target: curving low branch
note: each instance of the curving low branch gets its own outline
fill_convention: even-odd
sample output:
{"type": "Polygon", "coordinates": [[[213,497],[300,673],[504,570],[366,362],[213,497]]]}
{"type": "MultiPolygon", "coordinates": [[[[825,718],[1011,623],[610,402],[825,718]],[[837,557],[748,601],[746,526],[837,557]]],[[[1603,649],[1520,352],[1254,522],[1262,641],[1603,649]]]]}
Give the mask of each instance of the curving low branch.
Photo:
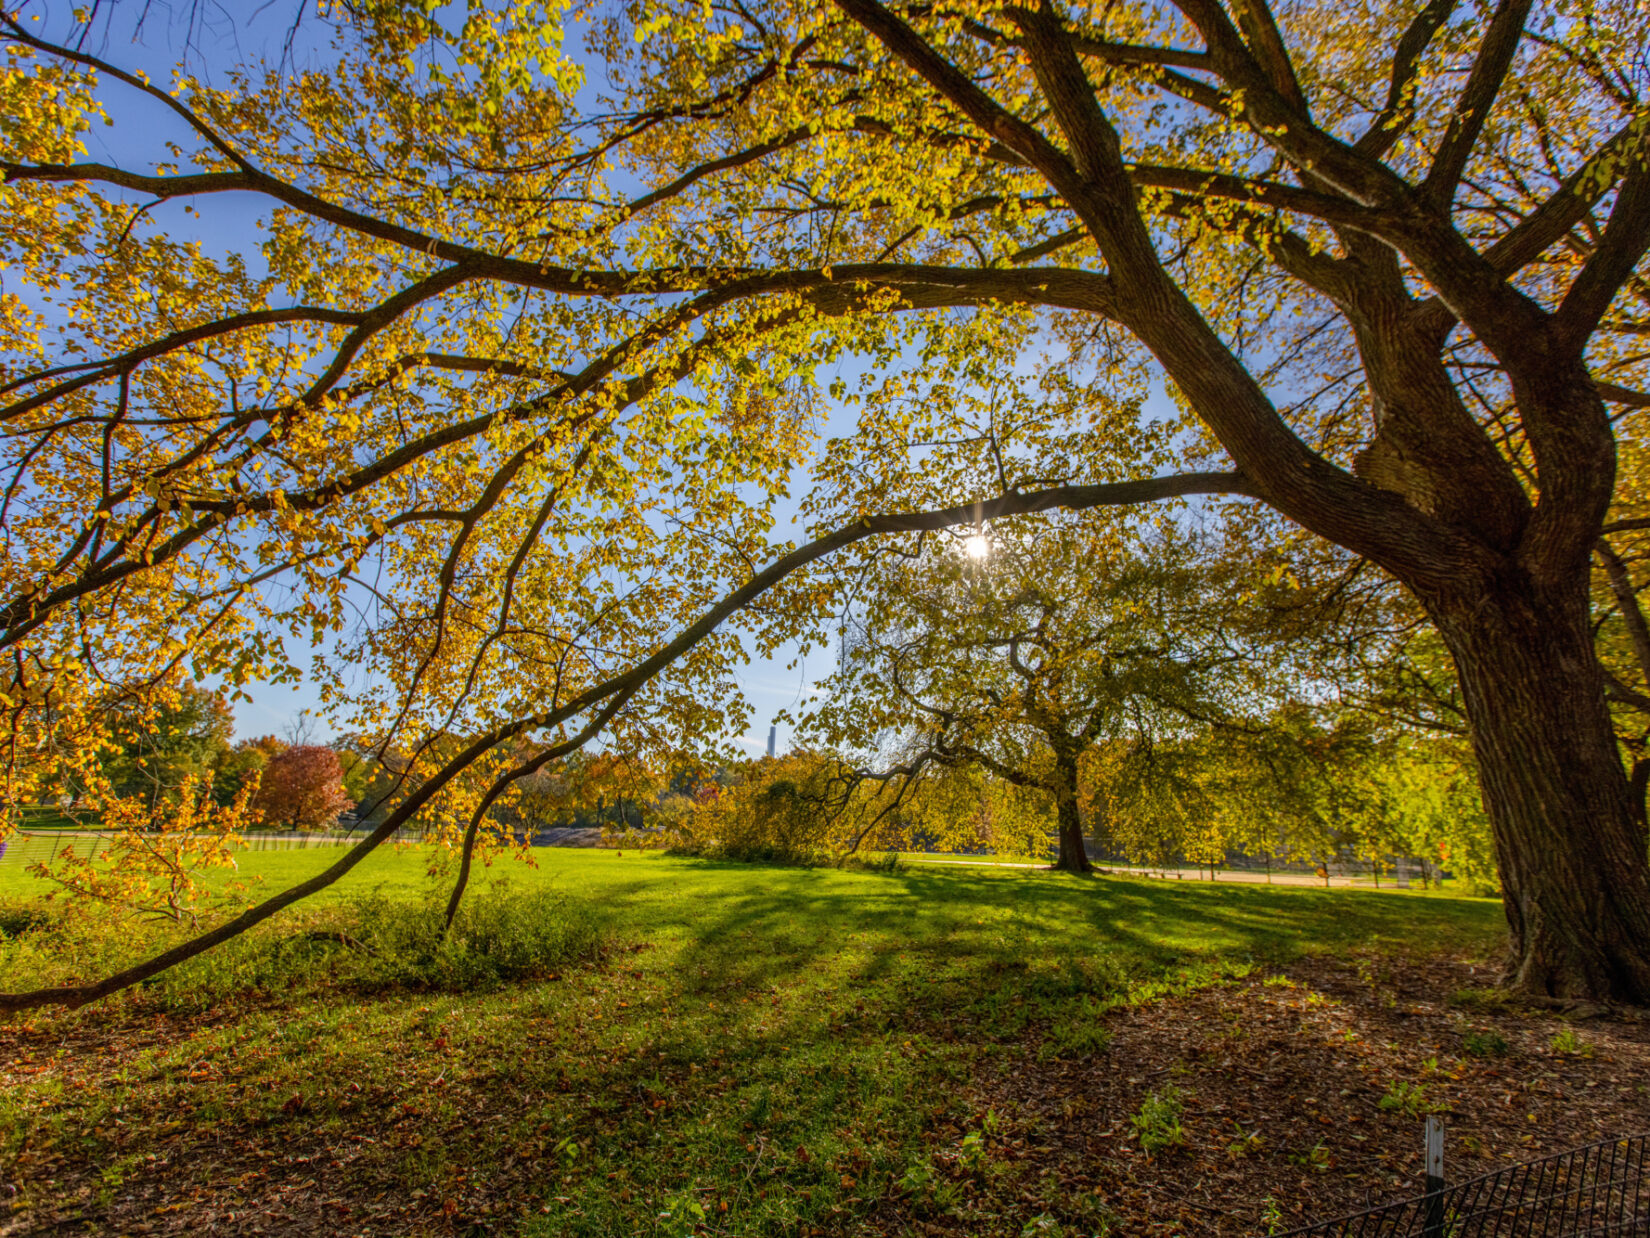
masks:
{"type": "MultiPolygon", "coordinates": [[[[653,654],[626,671],[593,686],[556,709],[502,725],[477,738],[407,796],[379,826],[324,871],[257,904],[219,926],[136,965],[89,984],[0,994],[0,1012],[49,1007],[78,1008],[140,983],[236,937],[283,910],[340,880],[406,823],[447,785],[494,749],[531,731],[560,726],[594,710],[595,714],[572,738],[550,748],[551,755],[563,755],[590,742],[633,694],[711,635],[721,624],[802,569],[856,543],[891,534],[929,531],[1055,509],[1080,510],[1202,495],[1258,496],[1246,478],[1236,472],[1203,472],[1098,484],[1060,486],[1026,492],[1016,491],[948,508],[864,517],[837,528],[781,556],[733,590],[653,654]]],[[[496,780],[485,801],[490,803],[521,771],[513,770],[496,780]]]]}

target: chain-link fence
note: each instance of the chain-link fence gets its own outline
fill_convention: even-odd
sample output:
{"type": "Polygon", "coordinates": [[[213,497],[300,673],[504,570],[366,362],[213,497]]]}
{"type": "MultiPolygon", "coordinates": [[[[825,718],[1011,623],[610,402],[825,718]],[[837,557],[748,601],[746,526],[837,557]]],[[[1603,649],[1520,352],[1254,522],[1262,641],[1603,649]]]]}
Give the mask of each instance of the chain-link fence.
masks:
{"type": "Polygon", "coordinates": [[[1294,1231],[1283,1238],[1408,1238],[1575,1238],[1586,1235],[1650,1235],[1650,1185],[1645,1176],[1650,1156],[1650,1133],[1586,1146],[1450,1185],[1434,1178],[1435,1187],[1426,1194],[1294,1231]]]}

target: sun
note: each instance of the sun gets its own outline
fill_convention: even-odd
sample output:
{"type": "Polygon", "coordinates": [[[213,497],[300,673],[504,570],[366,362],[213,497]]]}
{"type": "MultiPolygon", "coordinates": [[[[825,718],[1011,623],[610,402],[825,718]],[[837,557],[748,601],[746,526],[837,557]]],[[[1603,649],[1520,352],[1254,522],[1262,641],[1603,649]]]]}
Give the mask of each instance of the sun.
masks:
{"type": "Polygon", "coordinates": [[[968,557],[975,560],[983,560],[990,556],[990,540],[983,534],[976,534],[964,539],[964,550],[968,557]]]}

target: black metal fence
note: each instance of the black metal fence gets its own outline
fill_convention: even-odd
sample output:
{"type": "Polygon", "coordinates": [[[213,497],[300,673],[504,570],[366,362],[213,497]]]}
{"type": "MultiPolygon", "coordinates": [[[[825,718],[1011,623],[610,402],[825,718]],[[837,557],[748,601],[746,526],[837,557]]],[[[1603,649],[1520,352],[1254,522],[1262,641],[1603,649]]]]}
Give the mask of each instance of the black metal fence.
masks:
{"type": "MultiPolygon", "coordinates": [[[[24,867],[40,862],[53,863],[66,848],[73,847],[75,854],[86,859],[109,854],[118,836],[108,832],[92,830],[52,830],[32,833],[20,832],[0,840],[0,866],[13,865],[24,867]]],[[[350,846],[360,841],[368,830],[359,828],[350,832],[274,833],[254,831],[240,837],[234,846],[237,851],[266,851],[350,846]]],[[[393,842],[423,842],[423,831],[406,827],[395,834],[393,842]]]]}
{"type": "Polygon", "coordinates": [[[1586,1146],[1431,1191],[1427,1194],[1290,1232],[1285,1238],[1402,1238],[1573,1238],[1584,1235],[1650,1235],[1650,1183],[1645,1172],[1650,1160],[1650,1133],[1586,1146]]]}

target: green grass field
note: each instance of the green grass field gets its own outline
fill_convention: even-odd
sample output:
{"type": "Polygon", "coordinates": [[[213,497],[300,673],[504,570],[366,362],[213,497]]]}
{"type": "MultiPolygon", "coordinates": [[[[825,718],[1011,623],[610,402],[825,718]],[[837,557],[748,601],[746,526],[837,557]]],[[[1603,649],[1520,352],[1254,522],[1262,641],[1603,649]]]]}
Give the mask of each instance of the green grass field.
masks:
{"type": "MultiPolygon", "coordinates": [[[[0,1178],[22,1183],[23,1207],[62,1208],[117,1228],[137,1201],[190,1196],[174,1179],[192,1165],[220,1184],[296,1149],[316,1158],[311,1195],[344,1232],[475,1232],[553,1235],[873,1233],[890,1200],[930,1189],[928,1132],[938,1123],[969,1123],[961,1085],[985,1060],[1092,1050],[1094,1029],[1111,1010],[1313,951],[1405,953],[1494,949],[1502,926],[1500,907],[1489,901],[1292,888],[1081,878],[1028,870],[913,866],[892,873],[757,866],[605,851],[543,851],[537,870],[502,860],[473,894],[483,905],[509,891],[552,891],[564,915],[595,929],[606,943],[600,957],[475,992],[352,984],[348,949],[293,950],[276,969],[198,968],[133,996],[73,1015],[38,1014],[0,1027],[8,1086],[0,1090],[0,1178]]],[[[425,853],[376,855],[343,882],[266,930],[265,952],[374,898],[416,904],[437,890],[425,853]]],[[[6,988],[66,980],[152,951],[160,936],[21,948],[14,939],[6,988]]],[[[274,889],[312,873],[337,853],[298,851],[248,854],[241,871],[274,889]]],[[[13,918],[40,893],[37,882],[0,866],[0,898],[13,918]]],[[[251,1178],[217,1198],[257,1205],[251,1178]]]]}

